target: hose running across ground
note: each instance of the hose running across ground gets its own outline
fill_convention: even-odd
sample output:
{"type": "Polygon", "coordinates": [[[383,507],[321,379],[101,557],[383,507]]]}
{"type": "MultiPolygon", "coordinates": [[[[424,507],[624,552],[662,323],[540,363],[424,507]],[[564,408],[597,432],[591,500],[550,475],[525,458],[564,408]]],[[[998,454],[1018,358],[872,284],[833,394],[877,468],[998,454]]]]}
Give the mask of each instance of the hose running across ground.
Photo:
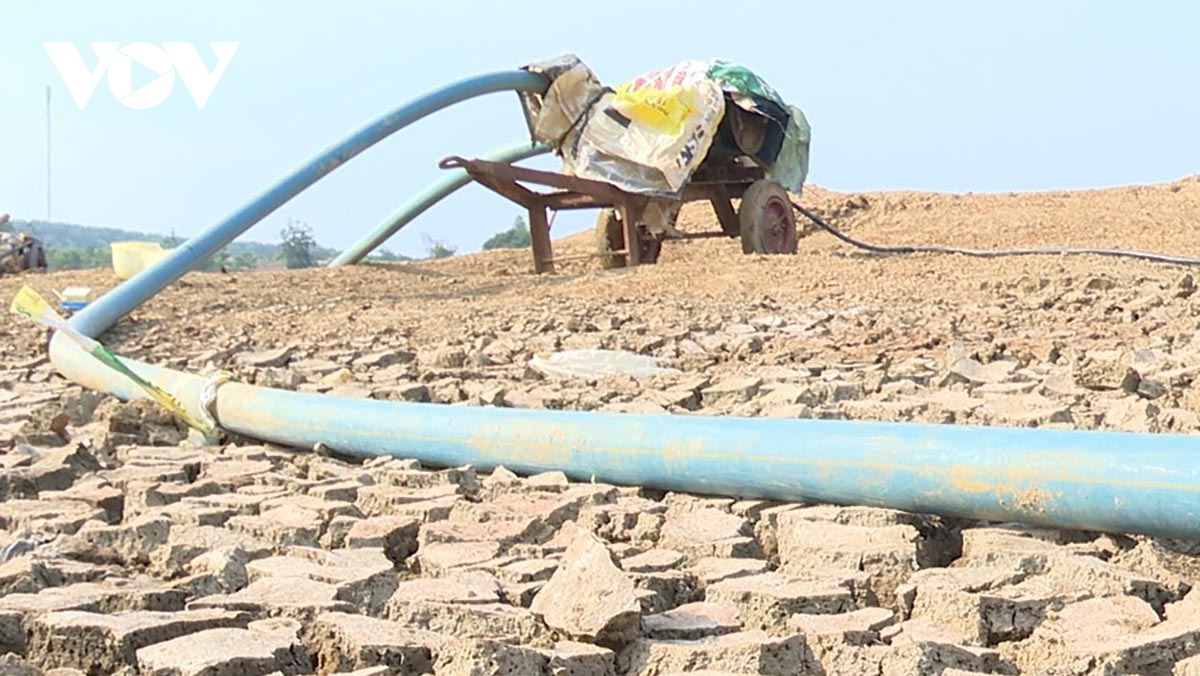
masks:
{"type": "Polygon", "coordinates": [[[931,253],[954,254],[983,258],[1036,255],[1093,255],[1131,258],[1180,265],[1200,265],[1200,258],[1194,257],[1177,256],[1130,250],[1078,247],[1021,248],[1005,249],[978,249],[933,245],[902,245],[888,246],[872,244],[858,240],[844,233],[811,211],[793,201],[794,208],[819,227],[840,240],[857,248],[876,253],[891,254],[931,253]]]}

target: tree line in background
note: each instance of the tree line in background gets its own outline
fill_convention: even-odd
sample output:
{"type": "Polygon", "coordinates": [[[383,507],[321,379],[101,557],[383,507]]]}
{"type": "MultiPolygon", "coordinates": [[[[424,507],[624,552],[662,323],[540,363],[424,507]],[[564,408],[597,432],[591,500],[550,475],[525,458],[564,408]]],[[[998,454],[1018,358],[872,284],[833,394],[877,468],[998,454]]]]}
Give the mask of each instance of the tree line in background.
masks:
{"type": "MultiPolygon", "coordinates": [[[[183,243],[184,239],[174,234],[163,236],[114,228],[96,227],[41,221],[12,221],[0,227],[4,231],[26,232],[41,239],[46,246],[47,260],[51,271],[104,268],[111,265],[111,242],[134,240],[159,242],[164,248],[173,248],[183,243]]],[[[281,230],[279,245],[256,242],[233,242],[201,265],[199,269],[207,271],[239,271],[259,269],[277,261],[289,269],[313,267],[334,258],[340,252],[317,244],[311,226],[297,219],[290,219],[281,230]]],[[[518,215],[509,229],[495,234],[483,243],[482,250],[528,247],[530,243],[530,234],[524,218],[518,215]]],[[[427,259],[447,258],[458,253],[455,245],[423,235],[427,259]]],[[[415,259],[380,248],[367,257],[367,261],[380,262],[410,261],[415,259]]]]}

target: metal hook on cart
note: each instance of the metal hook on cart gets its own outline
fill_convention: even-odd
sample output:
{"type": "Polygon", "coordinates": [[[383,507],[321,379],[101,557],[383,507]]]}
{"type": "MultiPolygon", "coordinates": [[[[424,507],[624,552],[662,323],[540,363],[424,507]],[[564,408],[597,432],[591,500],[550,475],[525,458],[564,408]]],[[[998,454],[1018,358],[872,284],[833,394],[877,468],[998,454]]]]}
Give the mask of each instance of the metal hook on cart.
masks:
{"type": "Polygon", "coordinates": [[[441,169],[467,168],[468,161],[460,156],[453,155],[444,158],[438,163],[438,167],[441,169]]]}

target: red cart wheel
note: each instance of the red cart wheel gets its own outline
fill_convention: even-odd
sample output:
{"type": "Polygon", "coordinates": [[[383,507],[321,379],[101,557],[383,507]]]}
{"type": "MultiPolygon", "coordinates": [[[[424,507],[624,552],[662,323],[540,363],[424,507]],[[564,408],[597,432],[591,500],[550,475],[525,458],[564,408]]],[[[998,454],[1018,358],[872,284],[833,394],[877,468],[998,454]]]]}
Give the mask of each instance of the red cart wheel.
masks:
{"type": "Polygon", "coordinates": [[[795,215],[790,199],[785,189],[773,180],[761,179],[750,185],[743,195],[738,211],[738,218],[743,252],[747,254],[795,254],[798,247],[798,240],[795,215]]]}
{"type": "MultiPolygon", "coordinates": [[[[613,254],[612,252],[626,250],[624,226],[614,208],[600,210],[595,229],[596,252],[600,254],[600,264],[603,269],[613,269],[626,267],[628,258],[625,254],[613,254]]],[[[652,264],[657,262],[661,251],[662,241],[639,229],[639,259],[642,264],[652,264]]]]}

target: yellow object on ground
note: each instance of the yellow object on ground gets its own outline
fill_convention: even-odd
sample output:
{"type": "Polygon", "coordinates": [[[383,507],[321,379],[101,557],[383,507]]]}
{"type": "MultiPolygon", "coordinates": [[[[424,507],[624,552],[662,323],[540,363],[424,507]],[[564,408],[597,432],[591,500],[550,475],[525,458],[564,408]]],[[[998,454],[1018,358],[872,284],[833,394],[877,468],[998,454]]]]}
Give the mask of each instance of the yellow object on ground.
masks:
{"type": "Polygon", "coordinates": [[[157,242],[139,241],[125,241],[111,243],[113,270],[117,277],[123,280],[129,279],[168,254],[170,250],[164,250],[157,242]]]}

